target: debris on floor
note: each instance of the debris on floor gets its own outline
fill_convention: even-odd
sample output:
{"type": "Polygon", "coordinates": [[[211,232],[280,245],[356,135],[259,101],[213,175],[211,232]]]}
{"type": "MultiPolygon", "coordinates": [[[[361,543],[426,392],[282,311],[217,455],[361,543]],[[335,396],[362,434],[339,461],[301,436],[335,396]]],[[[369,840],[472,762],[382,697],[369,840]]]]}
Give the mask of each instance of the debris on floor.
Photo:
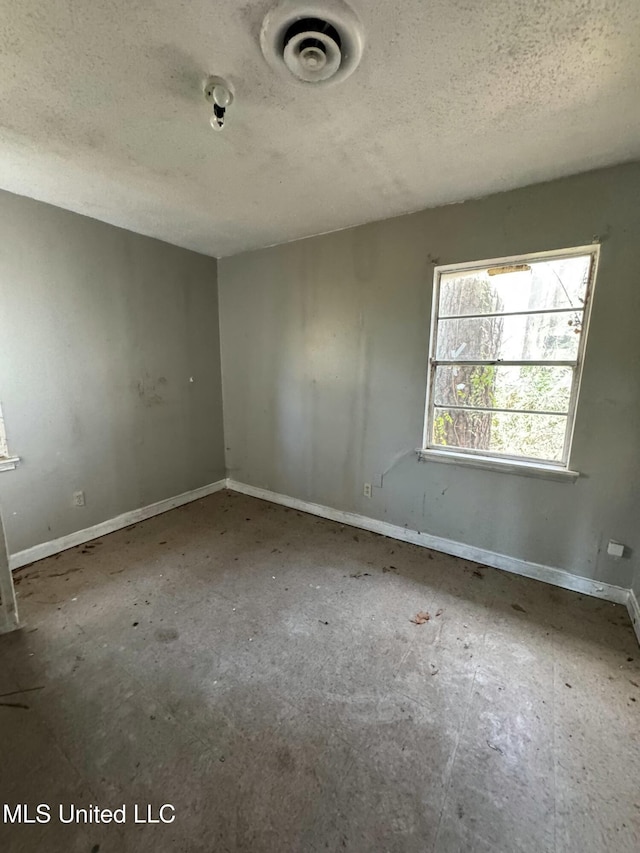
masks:
{"type": "Polygon", "coordinates": [[[84,571],[82,567],[73,567],[65,571],[57,573],[50,573],[47,577],[63,577],[72,573],[80,571],[84,571]]]}
{"type": "Polygon", "coordinates": [[[513,603],[511,606],[513,609],[519,612],[525,613],[527,612],[521,605],[517,603],[513,603]]]}
{"type": "MultiPolygon", "coordinates": [[[[113,790],[134,803],[141,784],[150,798],[170,797],[186,820],[162,827],[162,838],[145,840],[133,824],[114,836],[110,827],[86,826],[63,847],[87,853],[152,850],[238,849],[238,826],[256,850],[277,851],[308,849],[309,801],[320,821],[317,850],[379,851],[468,850],[514,851],[520,842],[530,851],[554,850],[554,833],[564,840],[563,853],[640,853],[629,817],[637,800],[631,779],[638,750],[634,738],[616,738],[615,732],[634,732],[640,707],[640,657],[627,613],[611,624],[612,604],[563,592],[524,577],[510,579],[486,566],[439,555],[430,571],[424,548],[362,533],[357,550],[350,530],[329,538],[329,525],[243,496],[227,498],[222,491],[184,509],[150,519],[129,534],[113,533],[80,572],[79,549],[23,571],[22,592],[36,590],[21,613],[29,627],[0,645],[0,703],[31,707],[0,707],[5,775],[0,777],[3,799],[23,801],[24,781],[15,771],[27,752],[39,761],[34,779],[44,802],[84,802],[87,790],[113,790]],[[256,545],[244,520],[249,511],[264,530],[263,545],[256,545]],[[381,578],[393,549],[402,565],[393,579],[381,578]],[[508,610],[523,599],[529,619],[509,618],[508,610]],[[430,818],[442,812],[443,824],[438,845],[430,818]],[[225,502],[236,506],[226,514],[226,540],[220,534],[225,502]],[[150,745],[162,756],[156,781],[150,745]],[[336,790],[346,804],[334,822],[336,790]],[[366,585],[343,584],[353,571],[366,585]],[[476,569],[485,575],[482,584],[468,583],[476,569]],[[407,628],[405,619],[415,626],[435,623],[419,633],[407,628]],[[433,611],[413,610],[421,596],[433,611]],[[523,660],[546,663],[523,672],[523,660]],[[568,695],[561,674],[577,683],[568,695]],[[592,790],[608,792],[593,805],[592,790]],[[486,831],[490,841],[475,838],[475,830],[486,831]],[[601,719],[613,735],[603,740],[601,719]],[[557,772],[558,788],[546,783],[557,772]],[[292,808],[278,809],[284,797],[292,808]]],[[[0,849],[19,849],[24,826],[2,827],[16,836],[0,849]]],[[[41,849],[55,851],[62,846],[42,833],[41,849]]]]}
{"type": "Polygon", "coordinates": [[[44,685],[36,687],[28,688],[21,690],[15,690],[0,694],[0,699],[6,698],[10,696],[19,695],[26,693],[40,690],[44,689],[44,685]]]}

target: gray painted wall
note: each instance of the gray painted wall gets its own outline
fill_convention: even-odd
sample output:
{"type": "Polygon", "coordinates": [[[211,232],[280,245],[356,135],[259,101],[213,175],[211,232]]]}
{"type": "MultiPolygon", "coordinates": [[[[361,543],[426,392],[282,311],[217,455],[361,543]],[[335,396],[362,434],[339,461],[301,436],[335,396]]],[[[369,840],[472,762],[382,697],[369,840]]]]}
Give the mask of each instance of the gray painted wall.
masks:
{"type": "Polygon", "coordinates": [[[235,479],[292,496],[361,514],[629,588],[639,551],[640,423],[640,163],[539,185],[464,204],[435,209],[222,260],[219,267],[224,406],[228,474],[235,479]],[[588,244],[598,234],[603,243],[571,462],[584,475],[574,484],[418,461],[413,451],[421,444],[432,287],[433,262],[451,263],[588,244]],[[616,561],[606,555],[607,539],[619,539],[632,549],[632,558],[616,561]],[[364,481],[379,485],[385,470],[383,488],[374,488],[372,500],[361,496],[364,481]]]}
{"type": "Polygon", "coordinates": [[[23,458],[17,470],[0,473],[0,493],[9,548],[12,553],[109,519],[119,514],[218,480],[225,475],[224,463],[216,273],[216,260],[21,197],[0,193],[0,393],[11,452],[23,458]],[[72,507],[72,493],[78,489],[86,492],[86,507],[72,507]]]}

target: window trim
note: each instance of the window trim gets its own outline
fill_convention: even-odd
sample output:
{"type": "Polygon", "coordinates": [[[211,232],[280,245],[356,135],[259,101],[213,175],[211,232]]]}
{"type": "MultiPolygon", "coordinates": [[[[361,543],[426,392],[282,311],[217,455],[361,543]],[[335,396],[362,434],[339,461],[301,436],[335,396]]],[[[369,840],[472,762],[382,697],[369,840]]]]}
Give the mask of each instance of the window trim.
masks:
{"type": "Polygon", "coordinates": [[[1,401],[0,404],[0,472],[10,470],[14,470],[19,461],[19,457],[10,455],[8,447],[8,442],[5,427],[1,401]]]}
{"type": "Polygon", "coordinates": [[[7,439],[2,408],[2,404],[0,401],[0,459],[9,458],[8,444],[7,439]]]}
{"type": "MultiPolygon", "coordinates": [[[[594,292],[600,256],[600,243],[592,243],[587,245],[444,265],[434,267],[426,393],[422,444],[419,453],[421,459],[442,462],[452,462],[497,470],[513,471],[522,468],[518,473],[559,474],[562,480],[566,474],[573,481],[579,474],[569,468],[575,427],[577,408],[582,380],[584,356],[589,329],[594,292]],[[432,443],[434,408],[431,399],[437,362],[436,358],[438,315],[441,275],[462,270],[466,272],[494,266],[506,266],[529,261],[551,260],[591,255],[591,261],[583,311],[583,326],[575,361],[566,362],[566,366],[571,366],[574,373],[567,414],[568,426],[565,432],[562,460],[557,462],[528,457],[463,448],[449,448],[432,443]]],[[[527,364],[564,364],[558,361],[548,360],[540,362],[527,362],[527,364]]],[[[492,362],[507,366],[512,362],[506,361],[492,362]]],[[[480,364],[492,363],[485,360],[473,360],[480,364]]]]}

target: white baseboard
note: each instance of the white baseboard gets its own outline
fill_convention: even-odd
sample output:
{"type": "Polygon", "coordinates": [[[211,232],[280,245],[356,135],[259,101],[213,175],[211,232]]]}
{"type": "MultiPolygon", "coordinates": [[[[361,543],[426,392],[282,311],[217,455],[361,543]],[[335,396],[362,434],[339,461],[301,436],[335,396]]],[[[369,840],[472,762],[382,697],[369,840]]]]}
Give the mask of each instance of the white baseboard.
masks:
{"type": "Polygon", "coordinates": [[[633,590],[581,577],[561,569],[534,563],[403,527],[355,513],[335,509],[243,483],[227,478],[165,500],[136,509],[90,527],[10,555],[9,563],[12,570],[116,531],[226,488],[260,499],[269,501],[320,517],[430,549],[551,584],[555,586],[624,605],[628,610],[637,636],[640,643],[640,605],[633,590]]]}
{"type": "Polygon", "coordinates": [[[403,527],[357,514],[309,502],[229,479],[226,484],[228,488],[250,496],[269,501],[344,524],[370,531],[395,539],[403,541],[541,581],[563,588],[628,606],[630,591],[625,588],[581,577],[561,569],[534,563],[403,527]]]}
{"type": "Polygon", "coordinates": [[[638,642],[640,643],[640,604],[633,589],[630,588],[627,606],[638,642]]]}
{"type": "Polygon", "coordinates": [[[36,561],[103,536],[209,495],[227,487],[227,479],[222,479],[215,482],[178,495],[122,514],[116,517],[56,539],[32,547],[10,555],[9,562],[10,568],[14,570],[36,561]]]}

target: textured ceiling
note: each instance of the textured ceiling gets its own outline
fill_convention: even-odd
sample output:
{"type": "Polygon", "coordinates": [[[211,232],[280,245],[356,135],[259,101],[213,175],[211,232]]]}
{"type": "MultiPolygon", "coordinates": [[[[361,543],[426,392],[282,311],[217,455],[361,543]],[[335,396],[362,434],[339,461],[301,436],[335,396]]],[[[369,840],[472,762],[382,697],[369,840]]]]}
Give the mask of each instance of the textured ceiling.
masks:
{"type": "Polygon", "coordinates": [[[366,49],[359,69],[345,82],[322,88],[281,79],[264,61],[258,39],[261,22],[272,2],[224,0],[0,0],[0,187],[217,257],[640,157],[640,3],[636,0],[383,0],[352,0],[366,31],[366,49]],[[209,73],[224,75],[234,84],[236,98],[224,133],[212,132],[201,83],[209,73]]]}

